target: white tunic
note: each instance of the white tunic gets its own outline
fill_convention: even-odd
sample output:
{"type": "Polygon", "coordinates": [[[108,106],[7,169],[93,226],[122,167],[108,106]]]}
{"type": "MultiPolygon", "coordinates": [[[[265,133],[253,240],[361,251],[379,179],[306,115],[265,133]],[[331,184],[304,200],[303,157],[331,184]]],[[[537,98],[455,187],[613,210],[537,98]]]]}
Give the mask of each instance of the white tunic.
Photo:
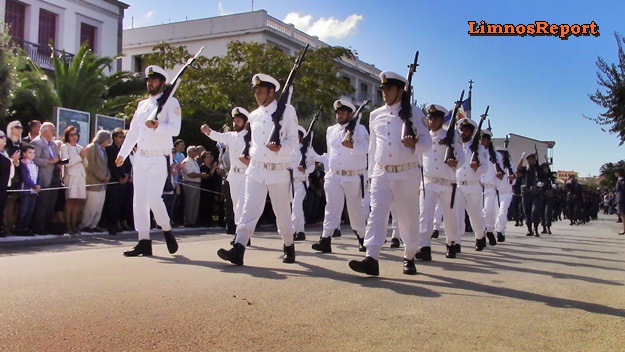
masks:
{"type": "Polygon", "coordinates": [[[343,180],[355,182],[360,182],[360,177],[357,175],[341,175],[341,171],[346,171],[350,172],[362,170],[366,173],[367,163],[367,155],[369,144],[369,134],[364,125],[360,124],[356,125],[353,137],[353,148],[349,148],[342,145],[342,141],[346,133],[345,129],[346,125],[337,124],[327,128],[326,137],[329,170],[327,176],[338,177],[343,180]]]}
{"type": "Polygon", "coordinates": [[[212,140],[226,144],[228,147],[228,160],[230,168],[227,178],[228,182],[235,178],[238,179],[243,178],[248,165],[239,160],[239,156],[241,156],[245,145],[244,137],[247,135],[248,131],[244,129],[239,132],[234,131],[225,133],[221,133],[213,130],[211,130],[208,136],[212,140]]]}
{"type": "MultiPolygon", "coordinates": [[[[423,159],[424,175],[427,177],[437,178],[451,181],[455,181],[456,177],[456,169],[448,166],[444,159],[447,148],[446,144],[440,144],[440,141],[446,137],[447,131],[442,128],[437,131],[430,131],[430,135],[432,139],[432,147],[423,153],[423,159]]],[[[465,155],[462,151],[462,144],[459,142],[460,138],[456,130],[453,144],[455,156],[459,166],[465,163],[465,155]]]]}

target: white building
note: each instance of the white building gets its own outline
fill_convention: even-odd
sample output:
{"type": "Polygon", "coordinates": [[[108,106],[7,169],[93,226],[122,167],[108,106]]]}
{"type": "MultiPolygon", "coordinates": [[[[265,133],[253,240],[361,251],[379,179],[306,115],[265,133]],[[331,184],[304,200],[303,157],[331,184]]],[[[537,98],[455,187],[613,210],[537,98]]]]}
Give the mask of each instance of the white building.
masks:
{"type": "MultiPolygon", "coordinates": [[[[190,53],[196,53],[203,45],[205,48],[201,55],[208,57],[221,56],[227,54],[227,44],[232,41],[267,43],[292,56],[296,55],[306,44],[310,44],[311,49],[329,46],[317,38],[309,35],[267,14],[265,10],[251,12],[137,28],[124,30],[122,69],[128,71],[142,73],[146,66],[141,59],[143,55],[153,52],[152,47],[161,41],[175,46],[184,45],[190,53]]],[[[348,96],[354,104],[359,105],[364,100],[374,95],[374,105],[380,105],[382,100],[378,75],[381,71],[374,66],[363,62],[357,59],[349,60],[339,60],[342,69],[340,75],[349,81],[356,92],[348,96]]]]}
{"type": "MultiPolygon", "coordinates": [[[[50,51],[48,45],[52,41],[55,50],[73,54],[77,52],[83,42],[87,41],[96,55],[112,57],[119,55],[122,51],[122,35],[124,11],[129,5],[116,0],[0,0],[0,8],[4,22],[10,25],[10,34],[16,42],[20,43],[30,57],[44,69],[52,70],[50,63],[50,51]]],[[[121,70],[121,60],[113,70],[121,70]]]]}
{"type": "Polygon", "coordinates": [[[536,149],[538,152],[538,162],[542,164],[546,161],[551,165],[553,164],[553,149],[556,143],[555,141],[542,141],[519,135],[512,133],[508,133],[508,141],[506,147],[506,138],[492,138],[493,145],[495,150],[502,149],[507,149],[511,157],[511,162],[513,166],[516,166],[523,153],[534,153],[536,149]]]}

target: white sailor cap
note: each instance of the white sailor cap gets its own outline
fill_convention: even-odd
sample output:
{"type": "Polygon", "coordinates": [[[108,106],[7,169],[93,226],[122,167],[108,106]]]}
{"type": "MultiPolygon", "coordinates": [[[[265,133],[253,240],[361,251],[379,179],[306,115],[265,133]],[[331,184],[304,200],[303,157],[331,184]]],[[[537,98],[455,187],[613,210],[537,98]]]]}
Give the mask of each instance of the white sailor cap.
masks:
{"type": "Polygon", "coordinates": [[[305,128],[301,126],[298,126],[298,132],[302,133],[303,136],[305,136],[307,132],[305,128]]]}
{"type": "Polygon", "coordinates": [[[0,131],[0,138],[6,138],[6,137],[5,133],[1,130],[0,131]]]}
{"type": "Polygon", "coordinates": [[[169,80],[169,77],[166,71],[162,68],[158,66],[154,65],[151,65],[147,67],[146,66],[145,73],[144,71],[146,79],[149,77],[153,77],[160,78],[166,82],[170,81],[169,80]]]}
{"type": "Polygon", "coordinates": [[[477,123],[473,120],[467,118],[463,118],[459,120],[457,124],[458,128],[466,127],[470,126],[474,127],[473,128],[474,131],[477,127],[477,123]]]}
{"type": "Polygon", "coordinates": [[[487,129],[483,129],[485,130],[482,130],[482,136],[487,135],[492,138],[493,134],[491,130],[487,129]]]}
{"type": "Polygon", "coordinates": [[[447,115],[449,111],[444,107],[438,104],[427,104],[425,108],[425,112],[429,115],[427,116],[432,115],[436,117],[443,117],[447,115]]]}
{"type": "Polygon", "coordinates": [[[341,99],[337,100],[336,100],[333,105],[335,111],[341,109],[341,108],[345,109],[346,108],[352,110],[349,112],[354,112],[356,109],[354,105],[351,102],[341,99]]]}
{"type": "Polygon", "coordinates": [[[405,86],[407,82],[405,78],[402,76],[394,72],[390,71],[384,71],[379,74],[380,82],[380,87],[384,86],[385,85],[394,85],[398,86],[403,87],[405,86]]]}
{"type": "Polygon", "coordinates": [[[536,158],[535,151],[530,151],[532,152],[526,152],[525,159],[530,159],[528,158],[532,157],[536,158]]]}
{"type": "Polygon", "coordinates": [[[249,116],[249,112],[245,109],[241,107],[234,107],[236,108],[232,109],[231,114],[232,118],[237,117],[243,118],[246,122],[247,121],[249,116]]]}
{"type": "Polygon", "coordinates": [[[261,73],[256,73],[252,78],[252,87],[255,87],[259,85],[264,86],[271,87],[275,88],[275,91],[278,92],[281,88],[280,84],[276,79],[269,75],[261,73]]]}

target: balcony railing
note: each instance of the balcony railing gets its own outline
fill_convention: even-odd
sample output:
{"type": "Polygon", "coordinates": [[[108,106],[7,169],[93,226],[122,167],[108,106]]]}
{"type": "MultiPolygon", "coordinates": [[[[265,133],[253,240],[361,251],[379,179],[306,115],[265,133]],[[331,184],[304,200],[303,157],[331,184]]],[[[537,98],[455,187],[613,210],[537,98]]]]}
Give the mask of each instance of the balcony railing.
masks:
{"type": "Polygon", "coordinates": [[[18,39],[14,39],[15,43],[21,47],[30,58],[42,68],[50,70],[54,70],[51,60],[53,50],[55,54],[60,56],[64,54],[66,59],[70,63],[71,63],[75,55],[68,53],[63,53],[63,51],[52,49],[48,46],[42,46],[38,44],[18,39]]]}

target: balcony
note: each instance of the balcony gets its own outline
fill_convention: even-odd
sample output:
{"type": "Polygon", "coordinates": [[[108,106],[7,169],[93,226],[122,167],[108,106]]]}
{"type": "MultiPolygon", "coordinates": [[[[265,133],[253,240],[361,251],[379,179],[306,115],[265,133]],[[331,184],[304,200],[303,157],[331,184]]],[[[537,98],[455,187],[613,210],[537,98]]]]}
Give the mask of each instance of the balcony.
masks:
{"type": "Polygon", "coordinates": [[[50,70],[54,70],[51,60],[52,52],[59,56],[64,55],[68,61],[68,63],[71,63],[74,57],[74,54],[67,53],[56,49],[52,49],[48,46],[41,46],[38,44],[14,38],[14,42],[23,49],[28,56],[37,64],[44,69],[50,70]]]}

